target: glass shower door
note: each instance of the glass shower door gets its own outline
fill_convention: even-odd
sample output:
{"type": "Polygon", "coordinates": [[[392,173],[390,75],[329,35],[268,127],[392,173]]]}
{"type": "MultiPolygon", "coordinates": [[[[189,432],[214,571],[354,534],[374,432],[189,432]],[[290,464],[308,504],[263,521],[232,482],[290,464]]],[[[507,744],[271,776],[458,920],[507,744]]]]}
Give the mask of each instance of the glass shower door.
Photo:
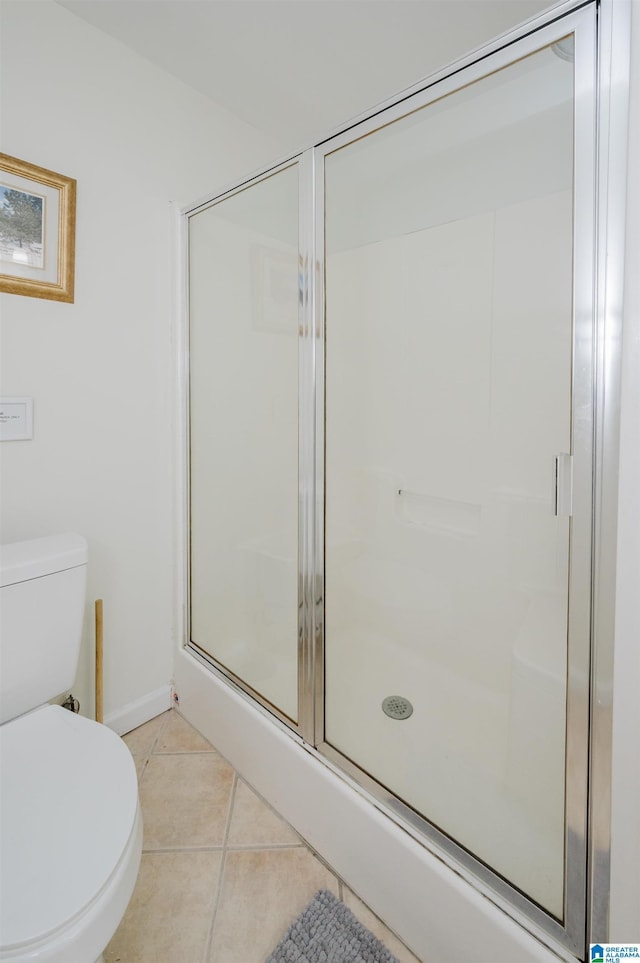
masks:
{"type": "Polygon", "coordinates": [[[357,770],[556,919],[565,918],[565,876],[567,735],[569,646],[588,652],[588,559],[575,558],[573,526],[589,526],[572,507],[575,486],[589,487],[590,364],[575,359],[590,357],[590,328],[578,352],[574,320],[574,41],[571,35],[492,72],[409,110],[324,147],[326,348],[324,734],[325,752],[357,770]]]}
{"type": "Polygon", "coordinates": [[[193,213],[189,219],[190,497],[190,641],[226,673],[294,724],[298,717],[298,223],[298,163],[294,163],[193,213]]]}

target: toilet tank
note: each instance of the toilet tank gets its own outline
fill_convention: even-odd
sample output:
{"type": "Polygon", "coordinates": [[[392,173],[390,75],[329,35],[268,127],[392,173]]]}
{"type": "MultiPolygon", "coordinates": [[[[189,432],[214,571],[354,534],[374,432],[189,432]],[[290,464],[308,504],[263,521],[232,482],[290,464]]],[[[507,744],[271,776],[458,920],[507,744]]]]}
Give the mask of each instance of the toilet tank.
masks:
{"type": "Polygon", "coordinates": [[[8,544],[0,546],[0,724],[5,722],[70,690],[75,680],[79,655],[85,604],[87,552],[87,541],[77,534],[64,534],[8,544]]]}

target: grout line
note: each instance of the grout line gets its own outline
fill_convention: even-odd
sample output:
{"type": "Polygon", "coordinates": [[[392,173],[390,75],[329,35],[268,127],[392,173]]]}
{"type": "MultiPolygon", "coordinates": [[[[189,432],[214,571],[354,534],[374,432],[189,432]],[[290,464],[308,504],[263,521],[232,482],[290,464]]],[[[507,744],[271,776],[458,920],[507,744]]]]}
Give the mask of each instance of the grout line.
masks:
{"type": "Polygon", "coordinates": [[[231,825],[233,812],[236,798],[239,778],[237,773],[234,769],[234,774],[229,801],[227,816],[223,841],[223,849],[227,848],[231,825]]]}
{"type": "Polygon", "coordinates": [[[207,756],[214,755],[219,755],[216,750],[212,748],[209,750],[156,750],[152,755],[166,757],[164,756],[187,755],[203,755],[207,756]]]}
{"type": "Polygon", "coordinates": [[[140,785],[142,781],[145,772],[148,764],[149,758],[148,756],[136,757],[134,755],[134,763],[136,758],[142,758],[141,766],[138,775],[138,793],[140,790],[140,785]]]}
{"type": "Polygon", "coordinates": [[[165,717],[162,723],[159,727],[158,731],[152,743],[149,751],[148,756],[151,756],[155,751],[156,746],[161,736],[166,728],[168,724],[169,716],[171,709],[165,711],[164,715],[165,717]]]}
{"type": "MultiPolygon", "coordinates": [[[[165,710],[165,718],[159,727],[157,732],[148,749],[142,753],[134,753],[130,751],[133,758],[142,760],[140,771],[137,775],[138,785],[138,794],[140,791],[140,787],[150,759],[153,753],[159,739],[168,723],[168,717],[170,710],[165,710]]],[[[149,724],[145,722],[143,725],[149,724]]],[[[153,720],[149,720],[151,723],[153,720]]]]}
{"type": "MultiPolygon", "coordinates": [[[[160,737],[166,728],[171,709],[166,709],[163,713],[165,717],[160,725],[156,734],[146,752],[142,753],[130,754],[136,758],[144,760],[138,778],[138,792],[140,792],[140,785],[142,782],[142,778],[147,770],[147,767],[160,737]]],[[[148,722],[154,722],[151,718],[148,722]]],[[[143,723],[143,725],[148,725],[148,723],[143,723]]]]}
{"type": "Polygon", "coordinates": [[[182,853],[189,854],[203,852],[221,853],[223,850],[222,844],[218,845],[202,846],[167,847],[168,848],[154,847],[145,847],[142,851],[143,854],[178,854],[182,853]]]}
{"type": "Polygon", "coordinates": [[[304,843],[267,843],[257,844],[245,843],[231,844],[226,847],[227,852],[247,852],[262,851],[285,850],[306,849],[304,843]]]}
{"type": "Polygon", "coordinates": [[[210,958],[213,942],[213,934],[218,911],[221,901],[225,874],[226,864],[227,846],[235,801],[238,782],[238,775],[234,768],[234,773],[222,846],[222,854],[218,879],[218,884],[216,896],[214,903],[210,924],[204,952],[203,963],[207,963],[210,958]]]}

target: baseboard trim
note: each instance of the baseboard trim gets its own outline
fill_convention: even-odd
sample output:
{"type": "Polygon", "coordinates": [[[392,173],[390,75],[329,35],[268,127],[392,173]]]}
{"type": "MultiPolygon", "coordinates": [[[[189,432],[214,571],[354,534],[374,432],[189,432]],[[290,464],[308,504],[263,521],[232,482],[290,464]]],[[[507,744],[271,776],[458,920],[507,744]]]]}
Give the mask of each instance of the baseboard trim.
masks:
{"type": "Polygon", "coordinates": [[[127,733],[172,707],[172,685],[166,685],[107,715],[103,723],[120,735],[127,733]]]}

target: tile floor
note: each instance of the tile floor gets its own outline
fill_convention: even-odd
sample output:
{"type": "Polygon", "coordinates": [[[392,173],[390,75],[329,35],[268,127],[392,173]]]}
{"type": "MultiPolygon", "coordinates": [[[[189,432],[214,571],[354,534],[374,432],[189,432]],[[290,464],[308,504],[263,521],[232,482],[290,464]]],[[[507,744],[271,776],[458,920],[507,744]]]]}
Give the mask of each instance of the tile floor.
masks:
{"type": "Polygon", "coordinates": [[[260,799],[206,740],[175,711],[174,708],[123,737],[136,761],[144,823],[143,853],[139,877],[127,913],[106,950],[105,963],[262,963],[318,889],[325,888],[341,898],[357,917],[388,947],[401,963],[420,962],[306,845],[291,827],[260,799]]]}

